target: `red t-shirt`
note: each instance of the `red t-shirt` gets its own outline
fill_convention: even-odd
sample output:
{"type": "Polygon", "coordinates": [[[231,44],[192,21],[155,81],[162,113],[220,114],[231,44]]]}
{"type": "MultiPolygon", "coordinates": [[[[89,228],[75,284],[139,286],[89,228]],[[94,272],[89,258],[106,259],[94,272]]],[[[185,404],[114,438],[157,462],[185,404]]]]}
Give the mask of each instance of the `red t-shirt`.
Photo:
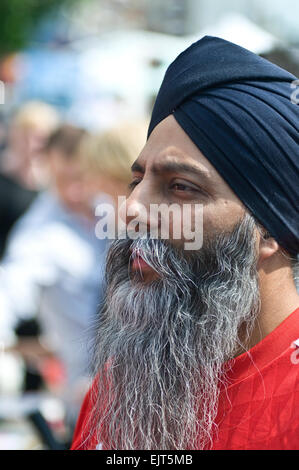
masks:
{"type": "MultiPolygon", "coordinates": [[[[248,352],[237,357],[230,375],[230,385],[221,391],[217,418],[218,432],[214,439],[213,450],[299,450],[299,307],[290,315],[275,329],[248,352]]],[[[87,439],[84,437],[89,435],[87,423],[92,409],[90,390],[84,400],[74,435],[72,449],[80,450],[106,449],[104,445],[92,436],[87,439]]]]}

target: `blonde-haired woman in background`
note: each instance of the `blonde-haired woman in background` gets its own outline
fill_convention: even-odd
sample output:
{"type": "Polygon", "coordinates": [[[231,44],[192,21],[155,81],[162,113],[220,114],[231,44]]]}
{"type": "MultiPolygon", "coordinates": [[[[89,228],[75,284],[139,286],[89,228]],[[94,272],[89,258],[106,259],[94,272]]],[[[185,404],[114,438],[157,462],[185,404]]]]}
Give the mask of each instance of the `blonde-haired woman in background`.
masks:
{"type": "Polygon", "coordinates": [[[80,147],[80,152],[82,163],[85,168],[87,177],[87,191],[94,195],[97,190],[101,193],[105,195],[116,204],[119,196],[126,196],[128,193],[128,186],[131,180],[131,166],[138,156],[146,142],[147,124],[145,121],[132,121],[122,123],[115,127],[96,134],[89,134],[83,140],[80,147]]]}

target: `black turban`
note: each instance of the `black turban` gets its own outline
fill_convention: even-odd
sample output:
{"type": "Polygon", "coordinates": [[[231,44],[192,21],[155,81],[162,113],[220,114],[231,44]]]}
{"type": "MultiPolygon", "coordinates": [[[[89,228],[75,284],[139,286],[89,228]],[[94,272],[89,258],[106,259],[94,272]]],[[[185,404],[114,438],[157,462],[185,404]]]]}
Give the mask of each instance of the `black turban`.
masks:
{"type": "Polygon", "coordinates": [[[284,248],[292,255],[297,255],[299,250],[299,107],[291,98],[294,89],[296,77],[288,72],[247,50],[224,40],[207,36],[192,45],[178,56],[167,70],[155,103],[148,133],[148,137],[157,124],[172,113],[179,124],[249,210],[277,241],[284,248]]]}

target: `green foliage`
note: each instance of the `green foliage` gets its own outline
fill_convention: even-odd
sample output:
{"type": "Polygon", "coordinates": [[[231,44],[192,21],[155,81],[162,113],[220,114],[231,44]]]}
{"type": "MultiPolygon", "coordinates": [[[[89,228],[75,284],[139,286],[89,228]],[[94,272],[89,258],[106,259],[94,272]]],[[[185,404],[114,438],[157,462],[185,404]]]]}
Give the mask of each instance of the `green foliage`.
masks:
{"type": "Polygon", "coordinates": [[[0,0],[0,56],[22,49],[28,41],[32,32],[38,23],[38,21],[53,11],[57,10],[57,8],[65,5],[70,6],[79,0],[0,0]]]}

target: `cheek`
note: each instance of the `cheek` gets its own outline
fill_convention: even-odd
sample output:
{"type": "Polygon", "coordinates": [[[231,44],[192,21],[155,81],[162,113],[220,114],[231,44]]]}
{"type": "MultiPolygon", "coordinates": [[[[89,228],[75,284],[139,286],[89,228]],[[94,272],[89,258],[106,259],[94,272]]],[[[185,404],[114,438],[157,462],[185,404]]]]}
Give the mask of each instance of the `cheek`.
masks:
{"type": "Polygon", "coordinates": [[[171,213],[169,219],[169,238],[174,246],[181,247],[184,242],[185,249],[197,249],[201,248],[201,244],[203,237],[203,217],[204,210],[202,205],[198,204],[185,204],[177,208],[177,210],[171,213]]]}
{"type": "Polygon", "coordinates": [[[237,223],[241,221],[245,214],[245,207],[240,203],[230,201],[226,200],[220,200],[212,204],[208,205],[204,208],[203,215],[203,230],[209,232],[214,231],[231,231],[235,227],[237,223]]]}
{"type": "MultiPolygon", "coordinates": [[[[195,240],[194,249],[198,249],[200,248],[206,234],[218,233],[224,231],[230,232],[243,217],[245,213],[245,209],[243,205],[231,201],[223,200],[218,200],[217,202],[201,206],[197,208],[193,205],[190,210],[185,212],[181,211],[181,216],[179,217],[174,216],[170,224],[170,239],[174,246],[180,247],[187,242],[191,240],[195,240]],[[180,237],[175,236],[180,233],[180,237]]],[[[192,245],[189,245],[191,250],[192,245]]]]}

